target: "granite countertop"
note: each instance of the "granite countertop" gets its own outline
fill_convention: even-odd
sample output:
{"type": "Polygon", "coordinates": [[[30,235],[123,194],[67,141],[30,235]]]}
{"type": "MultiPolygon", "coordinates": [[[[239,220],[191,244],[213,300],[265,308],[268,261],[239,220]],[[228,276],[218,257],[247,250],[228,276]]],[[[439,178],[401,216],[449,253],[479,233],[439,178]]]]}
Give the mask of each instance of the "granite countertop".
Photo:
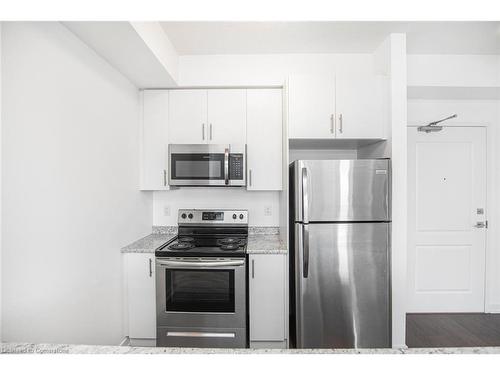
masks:
{"type": "MultiPolygon", "coordinates": [[[[286,247],[279,237],[279,229],[276,227],[250,227],[247,248],[247,253],[252,254],[275,254],[286,253],[286,247]]],[[[153,233],[138,240],[120,249],[122,253],[154,253],[156,249],[177,235],[177,227],[172,227],[153,227],[153,233]]]]}
{"type": "Polygon", "coordinates": [[[176,231],[172,231],[168,233],[161,233],[155,232],[136,241],[122,248],[121,251],[123,253],[154,253],[156,249],[167,242],[173,238],[177,235],[176,231]]]}
{"type": "Polygon", "coordinates": [[[280,239],[279,234],[250,234],[248,238],[247,249],[247,254],[286,254],[287,251],[286,246],[280,239]]]}
{"type": "Polygon", "coordinates": [[[5,354],[500,354],[500,347],[479,347],[457,348],[424,348],[402,349],[212,349],[190,348],[141,347],[119,346],[79,345],[57,344],[9,343],[0,343],[0,353],[5,354]]]}

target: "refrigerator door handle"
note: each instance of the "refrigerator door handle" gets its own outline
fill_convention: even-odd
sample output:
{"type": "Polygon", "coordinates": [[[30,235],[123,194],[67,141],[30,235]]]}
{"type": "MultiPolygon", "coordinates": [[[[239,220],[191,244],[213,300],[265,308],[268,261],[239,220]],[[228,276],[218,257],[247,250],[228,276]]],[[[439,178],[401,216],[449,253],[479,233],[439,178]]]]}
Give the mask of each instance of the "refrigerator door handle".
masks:
{"type": "Polygon", "coordinates": [[[302,205],[303,223],[308,225],[309,221],[309,210],[308,189],[308,175],[307,168],[303,167],[302,170],[302,205]]]}
{"type": "Polygon", "coordinates": [[[302,226],[303,230],[303,234],[302,238],[303,242],[303,276],[304,278],[308,278],[309,263],[309,230],[308,225],[304,225],[302,226]]]}

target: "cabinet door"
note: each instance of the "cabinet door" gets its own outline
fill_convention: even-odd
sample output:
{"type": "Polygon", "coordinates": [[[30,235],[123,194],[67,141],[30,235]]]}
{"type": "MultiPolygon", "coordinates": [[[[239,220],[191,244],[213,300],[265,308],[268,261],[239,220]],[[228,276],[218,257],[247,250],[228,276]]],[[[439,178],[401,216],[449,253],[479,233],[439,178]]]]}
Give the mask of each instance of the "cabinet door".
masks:
{"type": "Polygon", "coordinates": [[[384,133],[382,125],[382,111],[383,105],[382,100],[384,93],[382,92],[381,77],[369,73],[345,74],[337,74],[336,81],[336,138],[353,138],[357,139],[368,138],[384,138],[384,133]]]}
{"type": "Polygon", "coordinates": [[[333,74],[331,75],[294,75],[289,77],[288,84],[288,110],[289,138],[333,138],[335,134],[334,125],[335,103],[335,78],[333,74]]]}
{"type": "Polygon", "coordinates": [[[252,254],[249,256],[250,262],[249,292],[250,316],[250,341],[285,341],[285,256],[281,254],[252,254]]]}
{"type": "Polygon", "coordinates": [[[141,148],[142,155],[141,164],[141,190],[164,190],[168,189],[167,180],[168,123],[168,99],[169,93],[165,90],[145,90],[142,94],[142,102],[143,108],[141,148]]]}
{"type": "Polygon", "coordinates": [[[178,144],[192,144],[207,143],[208,128],[207,123],[207,90],[170,90],[169,97],[169,143],[178,144]]]}
{"type": "Polygon", "coordinates": [[[246,89],[213,89],[208,91],[208,142],[215,144],[246,144],[246,89]]]}
{"type": "Polygon", "coordinates": [[[152,339],[156,338],[156,314],[155,291],[155,279],[154,254],[125,254],[125,266],[127,289],[127,302],[129,322],[128,327],[128,334],[130,338],[143,339],[152,339]]]}
{"type": "Polygon", "coordinates": [[[282,184],[282,89],[247,89],[247,190],[282,190],[282,184]]]}

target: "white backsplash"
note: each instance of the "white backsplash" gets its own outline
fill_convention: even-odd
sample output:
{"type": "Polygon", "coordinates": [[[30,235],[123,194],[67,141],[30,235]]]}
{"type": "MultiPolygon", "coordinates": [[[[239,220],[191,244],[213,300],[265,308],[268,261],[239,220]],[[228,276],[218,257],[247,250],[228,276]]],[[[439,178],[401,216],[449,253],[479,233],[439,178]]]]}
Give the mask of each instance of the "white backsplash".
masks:
{"type": "Polygon", "coordinates": [[[279,226],[279,192],[269,192],[265,191],[261,192],[247,191],[241,188],[227,188],[207,187],[205,188],[187,188],[173,189],[169,191],[164,191],[154,192],[153,197],[153,225],[158,226],[173,225],[177,225],[177,215],[178,209],[200,208],[215,209],[219,208],[242,209],[247,209],[249,212],[249,225],[254,226],[279,226]]]}

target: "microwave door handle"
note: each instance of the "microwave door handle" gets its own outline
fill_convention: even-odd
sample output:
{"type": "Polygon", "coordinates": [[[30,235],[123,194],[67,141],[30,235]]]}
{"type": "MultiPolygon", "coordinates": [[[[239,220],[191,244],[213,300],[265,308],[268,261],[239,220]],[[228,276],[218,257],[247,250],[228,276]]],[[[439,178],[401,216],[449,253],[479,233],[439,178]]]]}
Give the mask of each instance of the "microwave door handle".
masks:
{"type": "Polygon", "coordinates": [[[229,148],[225,148],[224,155],[224,171],[225,185],[228,185],[229,183],[229,148]]]}

